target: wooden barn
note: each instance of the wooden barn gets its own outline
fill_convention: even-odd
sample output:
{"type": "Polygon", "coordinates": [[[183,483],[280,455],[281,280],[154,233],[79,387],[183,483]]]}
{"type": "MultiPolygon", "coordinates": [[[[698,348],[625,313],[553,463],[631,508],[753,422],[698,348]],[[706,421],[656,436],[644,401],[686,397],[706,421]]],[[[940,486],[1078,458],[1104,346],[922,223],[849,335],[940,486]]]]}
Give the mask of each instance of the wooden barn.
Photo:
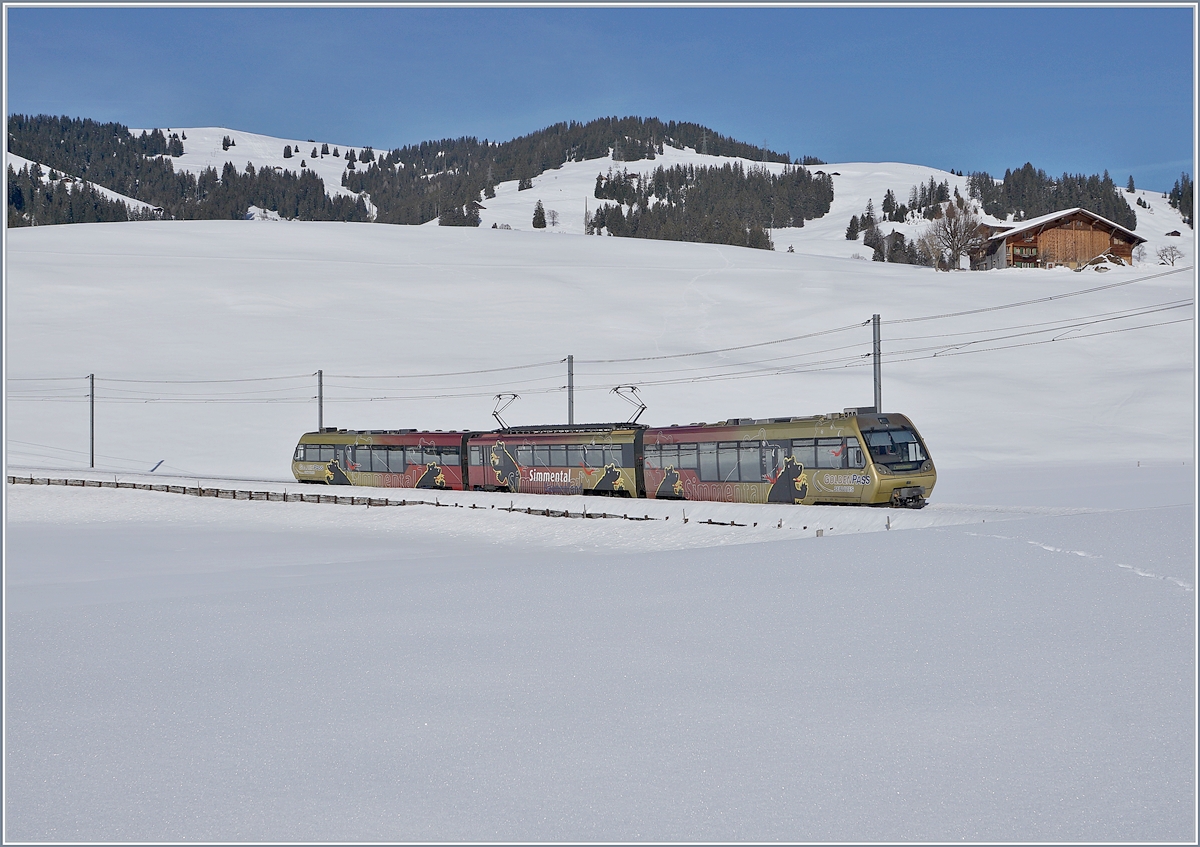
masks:
{"type": "Polygon", "coordinates": [[[990,227],[991,233],[983,247],[971,254],[971,270],[983,270],[1012,267],[1043,268],[1062,266],[1077,268],[1104,254],[1111,254],[1132,266],[1134,248],[1147,240],[1127,229],[1087,210],[1074,208],[1011,225],[990,227]]]}

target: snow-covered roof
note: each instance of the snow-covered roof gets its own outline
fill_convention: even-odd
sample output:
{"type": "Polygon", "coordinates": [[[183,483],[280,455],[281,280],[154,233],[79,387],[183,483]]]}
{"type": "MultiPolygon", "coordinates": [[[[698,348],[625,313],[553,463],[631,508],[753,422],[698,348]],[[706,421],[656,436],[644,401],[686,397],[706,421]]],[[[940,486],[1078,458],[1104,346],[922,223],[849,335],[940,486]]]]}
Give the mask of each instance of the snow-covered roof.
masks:
{"type": "Polygon", "coordinates": [[[1127,235],[1137,243],[1147,241],[1130,230],[1103,217],[1080,207],[1074,208],[1055,212],[1022,222],[1018,225],[998,232],[989,237],[989,241],[1001,239],[1020,232],[1041,227],[1056,220],[1078,213],[1085,215],[1127,235]]]}

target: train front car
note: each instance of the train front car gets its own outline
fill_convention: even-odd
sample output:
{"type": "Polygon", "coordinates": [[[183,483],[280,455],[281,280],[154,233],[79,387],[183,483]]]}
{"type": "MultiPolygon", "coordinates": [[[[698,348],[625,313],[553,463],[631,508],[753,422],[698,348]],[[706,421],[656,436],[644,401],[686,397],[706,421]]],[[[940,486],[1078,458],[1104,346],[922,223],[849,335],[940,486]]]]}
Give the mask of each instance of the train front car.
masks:
{"type": "Polygon", "coordinates": [[[733,419],[719,423],[647,429],[643,436],[645,494],[650,498],[759,503],[923,506],[937,477],[922,441],[908,419],[901,415],[859,415],[852,413],[836,413],[805,418],[733,419]]]}
{"type": "Polygon", "coordinates": [[[293,456],[292,471],[298,481],[322,484],[445,490],[463,490],[463,446],[466,434],[459,432],[421,432],[414,430],[360,431],[327,429],[302,435],[293,456]]]}
{"type": "Polygon", "coordinates": [[[572,425],[513,428],[472,436],[468,441],[468,486],[474,490],[518,493],[596,495],[627,497],[643,496],[637,458],[643,428],[626,424],[606,425],[572,425]]]}
{"type": "Polygon", "coordinates": [[[886,414],[869,412],[857,415],[856,420],[868,458],[874,472],[874,479],[871,503],[916,508],[924,506],[936,482],[936,471],[923,440],[907,416],[892,413],[886,414]]]}

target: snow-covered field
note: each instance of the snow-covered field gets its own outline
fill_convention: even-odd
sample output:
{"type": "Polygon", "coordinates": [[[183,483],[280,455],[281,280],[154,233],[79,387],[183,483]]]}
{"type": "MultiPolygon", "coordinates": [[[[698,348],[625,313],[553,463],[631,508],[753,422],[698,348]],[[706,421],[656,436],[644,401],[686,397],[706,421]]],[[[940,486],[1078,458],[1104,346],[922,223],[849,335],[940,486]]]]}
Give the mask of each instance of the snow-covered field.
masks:
{"type": "MultiPolygon", "coordinates": [[[[287,466],[297,435],[316,426],[316,370],[324,370],[324,424],[360,428],[489,428],[495,393],[522,394],[504,415],[514,425],[565,419],[566,355],[575,355],[576,420],[620,420],[631,411],[610,389],[639,384],[650,424],[835,411],[872,402],[869,317],[883,316],[883,405],[913,417],[940,468],[932,503],[923,511],[588,501],[589,509],[656,517],[654,521],[554,519],[500,508],[580,508],[580,499],[443,493],[440,508],[230,501],[121,489],[6,485],[6,840],[395,840],[1192,841],[1196,838],[1194,247],[1176,268],[1148,264],[1104,273],[1024,270],[950,274],[857,260],[843,234],[850,215],[937,172],[905,165],[836,165],[834,212],[797,230],[774,232],[776,252],[582,236],[583,203],[603,162],[548,171],[528,192],[501,185],[478,230],[253,220],[44,227],[6,232],[6,472],[296,491],[287,466]],[[96,378],[96,470],[88,471],[87,373],[96,378]],[[560,226],[536,233],[528,225],[536,199],[560,213],[560,226]]],[[[1180,218],[1152,191],[1137,232],[1161,245],[1180,218]]],[[[255,139],[236,134],[240,158],[255,139]]]]}

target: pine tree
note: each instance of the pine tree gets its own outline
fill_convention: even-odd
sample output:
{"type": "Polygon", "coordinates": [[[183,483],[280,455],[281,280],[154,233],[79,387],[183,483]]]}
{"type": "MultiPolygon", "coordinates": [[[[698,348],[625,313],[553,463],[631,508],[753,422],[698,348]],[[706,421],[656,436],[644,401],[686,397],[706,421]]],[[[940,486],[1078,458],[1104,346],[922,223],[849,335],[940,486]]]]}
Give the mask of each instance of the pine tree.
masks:
{"type": "Polygon", "coordinates": [[[1133,175],[1129,175],[1128,181],[1126,189],[1127,193],[1135,193],[1135,185],[1133,175]]]}
{"type": "Polygon", "coordinates": [[[329,147],[327,143],[322,143],[320,152],[322,156],[329,154],[329,147]]]}
{"type": "Polygon", "coordinates": [[[283,156],[286,160],[286,158],[291,158],[293,154],[292,153],[292,147],[289,145],[285,145],[283,152],[283,156]]]}
{"type": "Polygon", "coordinates": [[[860,230],[858,216],[852,216],[846,231],[845,236],[847,240],[857,240],[860,230]]]}
{"type": "Polygon", "coordinates": [[[544,207],[542,201],[537,200],[533,214],[532,224],[535,229],[545,229],[547,225],[544,207]]]}

